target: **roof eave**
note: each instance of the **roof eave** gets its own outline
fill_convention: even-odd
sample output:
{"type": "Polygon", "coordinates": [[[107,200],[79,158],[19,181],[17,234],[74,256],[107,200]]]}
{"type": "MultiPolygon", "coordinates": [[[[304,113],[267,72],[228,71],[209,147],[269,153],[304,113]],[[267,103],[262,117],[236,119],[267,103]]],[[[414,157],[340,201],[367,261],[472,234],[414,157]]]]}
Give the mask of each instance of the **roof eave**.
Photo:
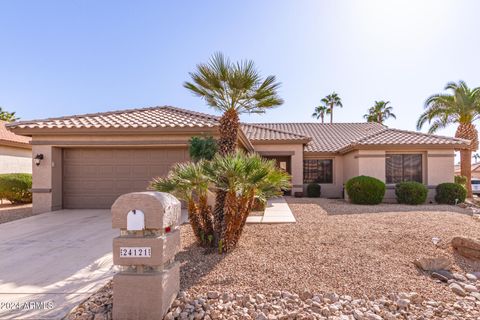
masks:
{"type": "Polygon", "coordinates": [[[469,144],[359,144],[353,144],[338,150],[339,153],[344,154],[355,150],[366,149],[426,149],[424,148],[433,149],[446,149],[463,150],[469,148],[469,144]]]}

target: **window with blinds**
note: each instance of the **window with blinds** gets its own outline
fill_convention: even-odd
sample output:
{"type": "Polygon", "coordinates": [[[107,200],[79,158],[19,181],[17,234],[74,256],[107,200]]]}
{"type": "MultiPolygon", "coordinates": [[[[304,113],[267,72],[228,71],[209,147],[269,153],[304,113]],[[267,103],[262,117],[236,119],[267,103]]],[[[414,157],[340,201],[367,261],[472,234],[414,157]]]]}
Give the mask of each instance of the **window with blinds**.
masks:
{"type": "Polygon", "coordinates": [[[422,183],[423,182],[422,165],[422,154],[389,154],[386,158],[386,184],[394,184],[405,181],[414,181],[422,183]]]}

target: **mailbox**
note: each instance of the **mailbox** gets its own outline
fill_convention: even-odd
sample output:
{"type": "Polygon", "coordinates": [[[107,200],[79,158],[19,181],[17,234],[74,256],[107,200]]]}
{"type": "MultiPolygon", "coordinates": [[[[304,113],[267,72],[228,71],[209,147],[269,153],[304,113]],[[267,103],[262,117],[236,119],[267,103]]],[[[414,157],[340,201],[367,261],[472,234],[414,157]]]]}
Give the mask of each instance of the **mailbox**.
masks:
{"type": "Polygon", "coordinates": [[[113,286],[113,319],[162,319],[179,291],[179,263],[173,260],[180,249],[180,232],[181,206],[180,201],[170,194],[157,192],[138,192],[122,195],[116,200],[111,209],[112,215],[112,227],[120,229],[120,236],[113,239],[113,264],[120,266],[120,272],[114,275],[113,286]]]}

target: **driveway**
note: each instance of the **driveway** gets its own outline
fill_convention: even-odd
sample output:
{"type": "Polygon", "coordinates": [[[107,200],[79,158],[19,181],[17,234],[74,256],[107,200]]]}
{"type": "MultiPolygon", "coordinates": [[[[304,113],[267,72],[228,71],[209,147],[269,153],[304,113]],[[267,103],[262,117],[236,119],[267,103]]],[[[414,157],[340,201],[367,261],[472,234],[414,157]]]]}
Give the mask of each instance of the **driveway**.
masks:
{"type": "Polygon", "coordinates": [[[6,223],[0,225],[0,319],[62,319],[72,308],[95,292],[107,282],[113,274],[112,259],[112,238],[118,235],[118,230],[111,229],[111,215],[109,210],[61,210],[6,223]]]}

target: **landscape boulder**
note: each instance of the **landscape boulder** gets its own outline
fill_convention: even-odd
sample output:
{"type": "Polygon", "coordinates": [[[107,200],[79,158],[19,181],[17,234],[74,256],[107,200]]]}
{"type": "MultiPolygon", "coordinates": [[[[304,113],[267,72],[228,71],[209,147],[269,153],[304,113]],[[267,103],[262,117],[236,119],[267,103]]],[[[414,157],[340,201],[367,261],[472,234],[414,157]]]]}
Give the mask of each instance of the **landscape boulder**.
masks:
{"type": "Polygon", "coordinates": [[[414,264],[421,269],[425,271],[429,271],[448,270],[451,268],[451,263],[449,259],[447,257],[443,256],[438,256],[440,257],[424,257],[414,260],[414,264]]]}
{"type": "Polygon", "coordinates": [[[451,242],[453,248],[461,255],[468,258],[475,260],[480,260],[480,240],[470,238],[460,237],[454,237],[451,242]]]}

